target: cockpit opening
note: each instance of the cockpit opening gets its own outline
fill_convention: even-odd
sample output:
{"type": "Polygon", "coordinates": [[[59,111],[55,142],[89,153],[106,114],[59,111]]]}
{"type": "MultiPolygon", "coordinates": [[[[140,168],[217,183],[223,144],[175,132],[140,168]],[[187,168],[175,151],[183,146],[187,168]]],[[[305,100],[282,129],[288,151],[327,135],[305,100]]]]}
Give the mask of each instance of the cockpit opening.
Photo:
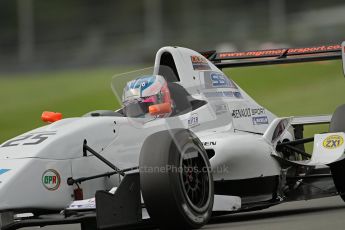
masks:
{"type": "Polygon", "coordinates": [[[164,76],[167,82],[179,82],[180,80],[176,66],[173,58],[172,54],[168,52],[164,52],[161,56],[160,60],[160,64],[158,72],[159,75],[164,76]]]}

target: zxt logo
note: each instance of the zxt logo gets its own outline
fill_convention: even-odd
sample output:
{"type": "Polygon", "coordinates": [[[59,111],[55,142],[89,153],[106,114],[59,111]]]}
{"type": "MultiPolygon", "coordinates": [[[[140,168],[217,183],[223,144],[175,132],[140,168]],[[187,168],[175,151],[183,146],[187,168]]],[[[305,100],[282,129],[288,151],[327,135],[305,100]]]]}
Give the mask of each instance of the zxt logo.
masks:
{"type": "Polygon", "coordinates": [[[338,135],[330,135],[332,136],[328,136],[323,142],[323,147],[327,148],[328,149],[334,149],[340,147],[344,142],[343,137],[338,135]]]}

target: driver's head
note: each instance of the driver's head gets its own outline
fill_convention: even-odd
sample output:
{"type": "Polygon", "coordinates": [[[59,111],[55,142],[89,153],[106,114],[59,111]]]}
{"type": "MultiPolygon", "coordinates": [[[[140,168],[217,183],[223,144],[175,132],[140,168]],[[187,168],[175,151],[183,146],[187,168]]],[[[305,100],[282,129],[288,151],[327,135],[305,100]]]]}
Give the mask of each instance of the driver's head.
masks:
{"type": "Polygon", "coordinates": [[[124,114],[128,117],[168,117],[171,113],[172,105],[169,88],[168,88],[166,80],[162,76],[158,75],[154,75],[152,76],[143,76],[129,82],[127,84],[123,92],[122,100],[124,107],[124,114]]]}

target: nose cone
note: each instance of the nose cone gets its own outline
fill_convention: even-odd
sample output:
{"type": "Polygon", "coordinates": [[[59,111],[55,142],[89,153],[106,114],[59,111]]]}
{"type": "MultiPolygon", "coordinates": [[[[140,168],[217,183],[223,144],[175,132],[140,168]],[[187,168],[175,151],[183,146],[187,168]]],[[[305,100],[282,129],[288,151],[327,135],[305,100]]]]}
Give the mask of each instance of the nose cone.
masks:
{"type": "Polygon", "coordinates": [[[55,161],[40,159],[30,159],[1,160],[0,165],[0,210],[19,209],[51,209],[62,210],[71,200],[72,188],[66,184],[67,178],[71,176],[70,171],[70,163],[66,161],[55,161]]]}

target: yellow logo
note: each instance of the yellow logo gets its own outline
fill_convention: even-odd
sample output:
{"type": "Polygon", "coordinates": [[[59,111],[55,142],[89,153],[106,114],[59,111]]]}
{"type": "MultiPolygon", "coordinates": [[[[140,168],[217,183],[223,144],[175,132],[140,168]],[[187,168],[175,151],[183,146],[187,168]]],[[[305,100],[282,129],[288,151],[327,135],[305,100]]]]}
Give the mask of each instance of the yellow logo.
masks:
{"type": "Polygon", "coordinates": [[[344,140],[342,136],[336,135],[330,135],[332,136],[328,136],[323,142],[323,147],[327,148],[328,149],[333,149],[337,148],[343,144],[344,142],[344,140]]]}

